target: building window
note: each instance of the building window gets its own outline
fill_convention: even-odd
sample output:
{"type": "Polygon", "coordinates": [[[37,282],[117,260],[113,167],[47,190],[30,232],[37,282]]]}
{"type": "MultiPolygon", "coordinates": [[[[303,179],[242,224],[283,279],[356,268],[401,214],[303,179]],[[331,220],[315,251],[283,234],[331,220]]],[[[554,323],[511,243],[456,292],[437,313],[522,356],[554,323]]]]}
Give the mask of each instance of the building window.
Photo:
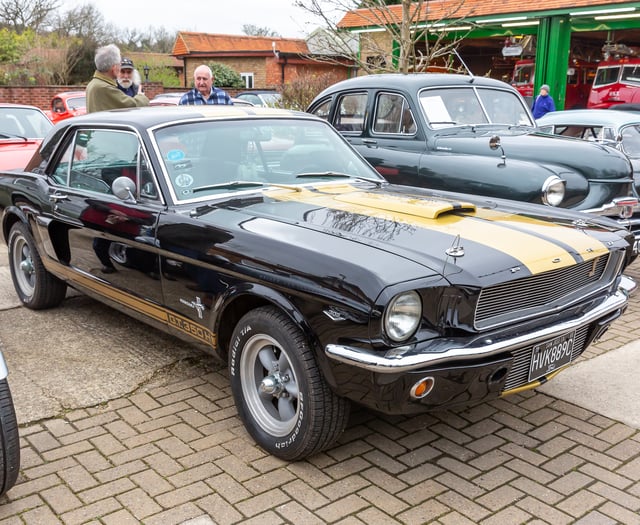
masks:
{"type": "Polygon", "coordinates": [[[239,74],[244,82],[245,88],[250,89],[254,88],[254,73],[244,72],[239,74]]]}

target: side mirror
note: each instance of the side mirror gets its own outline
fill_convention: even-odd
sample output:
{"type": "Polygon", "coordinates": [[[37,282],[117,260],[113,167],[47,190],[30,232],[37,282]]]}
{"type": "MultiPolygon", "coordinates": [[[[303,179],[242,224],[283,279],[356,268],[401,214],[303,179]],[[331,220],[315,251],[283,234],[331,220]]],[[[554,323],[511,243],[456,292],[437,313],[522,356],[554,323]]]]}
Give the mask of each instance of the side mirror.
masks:
{"type": "Polygon", "coordinates": [[[136,186],[132,179],[128,177],[124,176],[120,176],[115,179],[112,184],[111,189],[113,194],[120,199],[126,201],[135,201],[136,186]]]}
{"type": "Polygon", "coordinates": [[[500,137],[496,135],[490,138],[489,142],[489,146],[491,150],[496,150],[501,149],[501,162],[497,166],[498,168],[502,168],[506,167],[506,156],[503,149],[501,145],[500,137]]]}

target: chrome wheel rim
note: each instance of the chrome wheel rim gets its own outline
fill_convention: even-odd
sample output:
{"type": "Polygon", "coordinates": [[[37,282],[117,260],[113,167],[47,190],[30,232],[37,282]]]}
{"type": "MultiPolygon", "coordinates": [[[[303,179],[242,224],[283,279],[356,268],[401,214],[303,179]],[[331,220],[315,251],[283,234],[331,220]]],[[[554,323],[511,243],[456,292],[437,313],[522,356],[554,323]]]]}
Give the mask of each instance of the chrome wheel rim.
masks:
{"type": "Polygon", "coordinates": [[[24,237],[19,237],[14,242],[12,255],[13,259],[13,263],[17,284],[23,294],[28,297],[32,296],[34,292],[36,281],[35,269],[32,257],[32,253],[30,248],[24,237]]]}
{"type": "Polygon", "coordinates": [[[274,339],[264,334],[258,334],[248,340],[243,350],[240,361],[240,374],[244,399],[253,418],[263,430],[271,435],[279,437],[285,436],[294,430],[298,419],[300,409],[298,383],[288,354],[274,339]]]}

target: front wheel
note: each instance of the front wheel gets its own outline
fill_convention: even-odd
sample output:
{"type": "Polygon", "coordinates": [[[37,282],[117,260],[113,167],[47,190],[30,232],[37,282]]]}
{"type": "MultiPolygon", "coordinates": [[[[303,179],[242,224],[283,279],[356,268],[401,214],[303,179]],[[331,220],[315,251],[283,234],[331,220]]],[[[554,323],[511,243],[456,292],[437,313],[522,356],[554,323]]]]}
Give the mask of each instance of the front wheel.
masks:
{"type": "Polygon", "coordinates": [[[36,310],[57,306],[64,299],[66,292],[66,283],[58,279],[46,270],[38,253],[35,242],[26,224],[19,222],[12,226],[8,237],[9,263],[14,287],[22,303],[29,308],[36,310]]]}
{"type": "Polygon", "coordinates": [[[314,354],[301,330],[283,313],[276,308],[268,306],[259,308],[246,314],[237,325],[232,336],[229,357],[229,363],[232,392],[239,415],[249,433],[258,444],[268,452],[285,460],[299,460],[325,449],[335,442],[346,426],[349,410],[348,401],[335,395],[327,384],[318,368],[314,354]]]}
{"type": "Polygon", "coordinates": [[[6,378],[0,381],[0,496],[4,495],[7,491],[13,487],[18,477],[20,461],[20,451],[17,419],[9,387],[6,378]]]}

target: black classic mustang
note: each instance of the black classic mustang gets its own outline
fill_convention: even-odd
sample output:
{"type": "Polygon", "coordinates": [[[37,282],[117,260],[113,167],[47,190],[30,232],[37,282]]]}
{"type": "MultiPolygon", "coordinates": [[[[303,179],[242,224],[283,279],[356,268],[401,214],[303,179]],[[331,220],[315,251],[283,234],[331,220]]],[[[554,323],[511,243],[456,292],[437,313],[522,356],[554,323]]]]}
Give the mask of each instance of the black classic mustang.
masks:
{"type": "Polygon", "coordinates": [[[580,143],[538,133],[531,113],[518,92],[508,84],[491,78],[432,73],[403,75],[399,74],[368,75],[338,82],[318,95],[307,110],[329,121],[389,182],[532,202],[609,216],[635,231],[640,240],[640,221],[628,222],[637,200],[632,193],[632,171],[628,159],[620,152],[595,144],[580,143]]]}
{"type": "Polygon", "coordinates": [[[25,171],[0,173],[1,226],[8,245],[11,272],[18,296],[29,309],[56,307],[71,286],[156,327],[192,341],[228,362],[231,386],[238,412],[251,436],[268,452],[293,461],[329,447],[346,427],[350,400],[386,413],[408,413],[474,403],[537,386],[571,363],[624,311],[633,283],[621,273],[630,256],[631,236],[610,220],[529,204],[390,185],[366,163],[328,123],[309,114],[264,108],[197,107],[123,109],[68,119],[56,126],[25,171]]]}

